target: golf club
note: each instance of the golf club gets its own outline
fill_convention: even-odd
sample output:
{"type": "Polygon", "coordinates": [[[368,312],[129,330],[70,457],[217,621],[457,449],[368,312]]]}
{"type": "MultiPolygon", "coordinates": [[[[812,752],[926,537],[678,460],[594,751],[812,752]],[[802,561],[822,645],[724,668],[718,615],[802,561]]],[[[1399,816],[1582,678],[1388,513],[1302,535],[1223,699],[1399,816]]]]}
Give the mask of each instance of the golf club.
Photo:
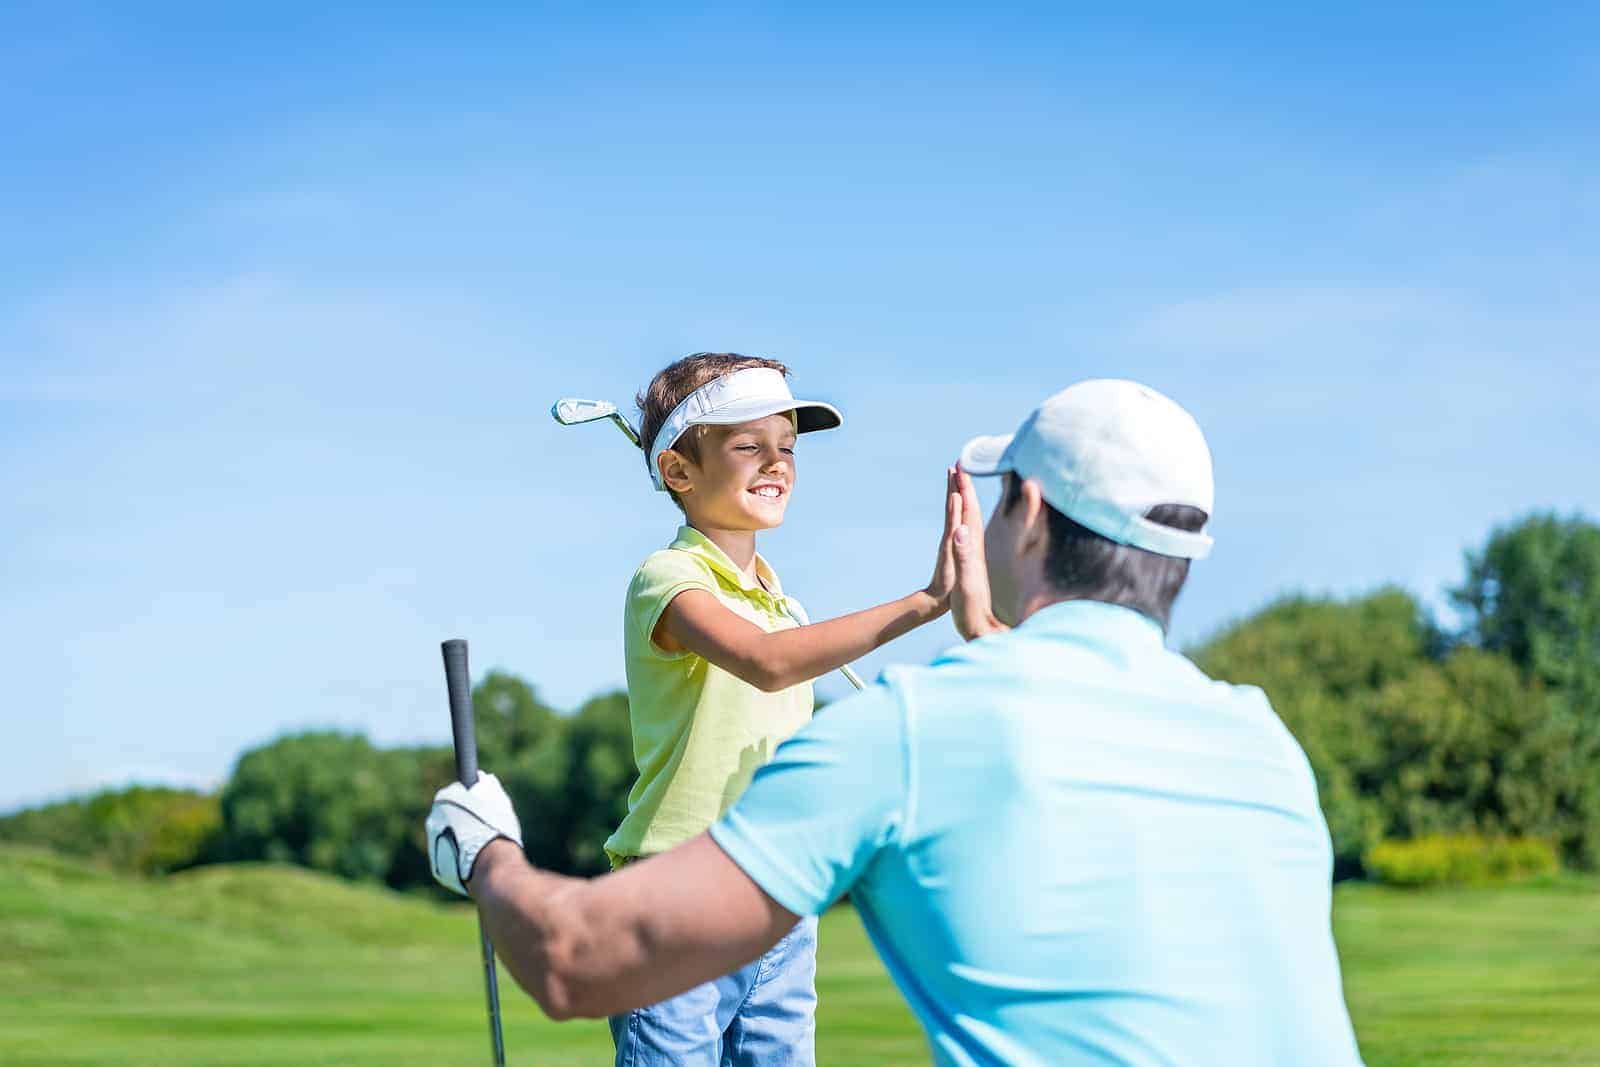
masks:
{"type": "MultiPolygon", "coordinates": [[[[452,728],[457,777],[460,783],[470,788],[479,777],[467,644],[462,638],[444,641],[442,647],[452,728]]],[[[480,919],[480,934],[490,1029],[495,1067],[506,1067],[498,995],[496,966],[492,945],[480,919]]]]}
{"type": "MultiPolygon", "coordinates": [[[[800,626],[805,626],[811,624],[809,618],[803,607],[795,600],[785,597],[784,606],[787,614],[800,626]]],[[[864,689],[864,682],[849,665],[843,665],[837,669],[858,692],[864,689]]]]}
{"type": "Polygon", "coordinates": [[[637,448],[643,447],[637,432],[611,402],[574,398],[563,398],[552,406],[551,413],[557,422],[566,426],[578,425],[609,418],[637,448]]]}

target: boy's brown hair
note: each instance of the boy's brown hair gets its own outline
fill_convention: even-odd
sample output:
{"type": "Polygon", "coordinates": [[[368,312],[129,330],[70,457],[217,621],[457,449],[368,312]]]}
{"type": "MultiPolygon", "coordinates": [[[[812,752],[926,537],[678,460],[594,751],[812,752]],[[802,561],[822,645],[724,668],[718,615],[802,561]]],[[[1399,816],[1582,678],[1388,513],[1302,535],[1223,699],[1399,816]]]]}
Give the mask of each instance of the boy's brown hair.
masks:
{"type": "MultiPolygon", "coordinates": [[[[657,435],[669,415],[691,392],[707,383],[739,370],[761,368],[776,370],[787,376],[790,370],[780,361],[732,353],[699,352],[683,357],[657,373],[635,401],[641,415],[640,440],[646,456],[650,456],[657,435]]],[[[704,427],[694,426],[671,447],[697,464],[700,462],[699,433],[704,427]]]]}

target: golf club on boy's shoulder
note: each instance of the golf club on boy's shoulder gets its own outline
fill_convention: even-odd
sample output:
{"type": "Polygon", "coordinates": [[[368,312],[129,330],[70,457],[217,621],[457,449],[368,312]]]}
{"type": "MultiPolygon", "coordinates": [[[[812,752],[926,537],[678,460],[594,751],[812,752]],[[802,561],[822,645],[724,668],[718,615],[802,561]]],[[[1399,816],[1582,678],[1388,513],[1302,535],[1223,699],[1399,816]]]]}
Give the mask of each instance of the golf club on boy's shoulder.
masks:
{"type": "Polygon", "coordinates": [[[551,414],[558,423],[565,426],[578,425],[609,418],[636,447],[643,448],[642,443],[636,430],[619,412],[615,405],[606,401],[571,398],[563,398],[552,406],[551,414]]]}
{"type": "MultiPolygon", "coordinates": [[[[634,446],[643,450],[643,444],[637,431],[619,411],[615,405],[607,401],[575,398],[562,398],[551,407],[552,417],[562,426],[574,426],[607,419],[613,422],[634,446]]],[[[810,625],[810,620],[803,608],[791,598],[785,597],[784,602],[786,613],[800,626],[810,625]]],[[[864,690],[864,682],[849,665],[841,665],[838,670],[856,690],[864,690]]]]}

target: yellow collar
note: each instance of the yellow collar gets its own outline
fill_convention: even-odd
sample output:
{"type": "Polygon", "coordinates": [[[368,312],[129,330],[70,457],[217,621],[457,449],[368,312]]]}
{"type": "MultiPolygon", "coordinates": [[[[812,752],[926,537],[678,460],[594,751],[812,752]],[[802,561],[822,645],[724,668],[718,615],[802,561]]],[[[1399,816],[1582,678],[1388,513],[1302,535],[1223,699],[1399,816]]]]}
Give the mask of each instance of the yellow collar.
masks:
{"type": "Polygon", "coordinates": [[[698,530],[688,525],[679,527],[676,538],[669,547],[691,553],[701,558],[716,571],[737,584],[743,589],[753,592],[768,592],[774,598],[780,600],[784,597],[780,581],[771,567],[758,552],[755,557],[754,569],[760,582],[752,585],[741,570],[720,547],[698,530]]]}

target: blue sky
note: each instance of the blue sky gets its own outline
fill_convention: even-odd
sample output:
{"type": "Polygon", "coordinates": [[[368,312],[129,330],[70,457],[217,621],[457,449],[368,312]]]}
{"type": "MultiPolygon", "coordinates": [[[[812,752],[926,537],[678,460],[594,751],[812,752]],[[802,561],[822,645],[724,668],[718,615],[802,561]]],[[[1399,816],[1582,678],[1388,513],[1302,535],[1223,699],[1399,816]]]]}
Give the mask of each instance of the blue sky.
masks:
{"type": "MultiPolygon", "coordinates": [[[[0,131],[0,495],[0,644],[8,682],[0,809],[114,782],[217,782],[241,750],[290,729],[335,725],[387,743],[447,739],[438,641],[469,637],[476,670],[513,669],[563,708],[621,681],[621,594],[637,561],[670,538],[677,518],[620,436],[599,427],[562,431],[546,415],[559,395],[629,398],[665,361],[698,348],[760,352],[791,362],[797,388],[843,407],[845,429],[805,439],[790,520],[761,546],[817,618],[903,594],[928,578],[944,468],[969,434],[1010,430],[1042,396],[1087,375],[1143,378],[1195,411],[1216,453],[1218,547],[1179,602],[1174,638],[1188,643],[1288,590],[1347,593],[1397,581],[1436,601],[1489,528],[1536,508],[1599,514],[1600,224],[1600,15],[1519,5],[1344,5],[1320,14],[1217,4],[1082,14],[1054,5],[781,10],[755,5],[355,10],[281,3],[251,15],[214,6],[25,6],[0,13],[0,131]]],[[[862,663],[925,659],[955,638],[942,621],[862,663]]]]}

